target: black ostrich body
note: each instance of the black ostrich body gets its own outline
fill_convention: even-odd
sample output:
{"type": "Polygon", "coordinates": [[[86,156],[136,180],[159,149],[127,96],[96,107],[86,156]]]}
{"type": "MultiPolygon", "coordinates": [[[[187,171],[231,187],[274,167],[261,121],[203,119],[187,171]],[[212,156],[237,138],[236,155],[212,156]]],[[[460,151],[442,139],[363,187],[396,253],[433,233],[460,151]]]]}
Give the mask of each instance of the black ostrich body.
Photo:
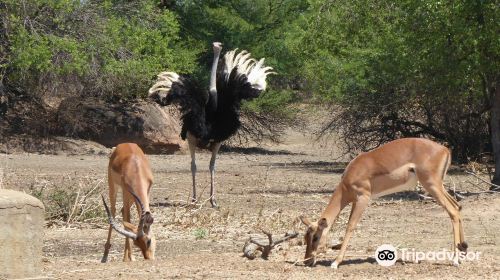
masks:
{"type": "Polygon", "coordinates": [[[194,147],[198,147],[212,149],[212,159],[210,163],[210,169],[212,177],[211,190],[211,204],[215,206],[213,186],[213,180],[215,164],[215,158],[221,143],[236,133],[240,126],[240,109],[242,100],[247,100],[255,98],[266,88],[266,78],[272,68],[263,66],[264,59],[257,61],[251,58],[249,53],[245,51],[238,53],[234,50],[227,53],[220,62],[218,60],[221,48],[220,43],[214,43],[214,58],[209,89],[203,87],[196,81],[187,76],[181,76],[172,72],[163,72],[158,75],[158,80],[149,91],[149,97],[159,104],[164,106],[172,104],[178,104],[181,114],[182,126],[181,137],[188,140],[190,147],[192,160],[191,167],[193,175],[193,200],[196,200],[195,187],[195,177],[196,167],[194,157],[194,147]]]}
{"type": "MultiPolygon", "coordinates": [[[[189,81],[186,77],[181,77],[182,83],[185,86],[191,83],[188,87],[192,90],[169,96],[166,101],[158,100],[158,103],[162,105],[168,105],[172,103],[178,103],[181,112],[182,128],[181,137],[185,140],[188,132],[204,142],[221,142],[229,138],[237,131],[240,126],[239,118],[241,101],[226,94],[222,94],[218,95],[217,106],[215,106],[213,98],[209,94],[208,89],[204,89],[194,84],[195,82],[189,81]]],[[[172,88],[180,87],[179,82],[174,82],[172,88]]],[[[221,88],[225,85],[221,85],[217,88],[221,88]]]]}
{"type": "Polygon", "coordinates": [[[240,114],[241,101],[244,99],[248,100],[259,96],[261,90],[253,88],[245,74],[238,75],[238,67],[233,68],[231,73],[226,81],[223,71],[223,61],[218,65],[217,78],[217,100],[215,105],[214,98],[210,95],[208,90],[186,76],[179,76],[178,81],[173,81],[169,93],[152,95],[151,98],[159,104],[164,106],[172,104],[178,104],[181,112],[182,128],[181,136],[185,141],[188,131],[199,139],[206,143],[211,142],[222,142],[234,135],[241,125],[239,118],[240,114]]]}

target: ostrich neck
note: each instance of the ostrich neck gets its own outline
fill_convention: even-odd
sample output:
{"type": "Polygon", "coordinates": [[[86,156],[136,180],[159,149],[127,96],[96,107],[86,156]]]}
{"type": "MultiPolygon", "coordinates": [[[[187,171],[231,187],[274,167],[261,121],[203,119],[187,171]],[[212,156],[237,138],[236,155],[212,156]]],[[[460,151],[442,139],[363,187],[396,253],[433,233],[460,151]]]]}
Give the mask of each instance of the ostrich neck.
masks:
{"type": "Polygon", "coordinates": [[[218,62],[220,54],[220,50],[214,52],[214,58],[211,71],[210,83],[209,88],[210,96],[214,103],[213,104],[216,109],[217,107],[217,97],[216,78],[216,74],[218,62]]]}

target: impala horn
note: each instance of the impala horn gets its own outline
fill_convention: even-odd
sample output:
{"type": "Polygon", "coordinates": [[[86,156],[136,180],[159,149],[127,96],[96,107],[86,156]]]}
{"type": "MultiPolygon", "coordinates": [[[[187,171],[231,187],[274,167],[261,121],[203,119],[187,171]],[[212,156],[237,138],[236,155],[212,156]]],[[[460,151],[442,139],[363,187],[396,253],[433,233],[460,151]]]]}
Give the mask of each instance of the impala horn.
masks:
{"type": "Polygon", "coordinates": [[[153,219],[150,213],[145,211],[144,206],[142,202],[139,198],[134,192],[130,191],[130,192],[135,199],[139,205],[141,209],[141,215],[139,223],[138,230],[137,234],[124,229],[125,228],[120,227],[118,222],[113,218],[103,195],[102,196],[103,203],[108,216],[108,221],[111,226],[119,233],[129,238],[136,240],[144,235],[144,227],[147,217],[148,221],[146,225],[147,229],[147,232],[149,232],[149,226],[153,223],[153,219]]]}

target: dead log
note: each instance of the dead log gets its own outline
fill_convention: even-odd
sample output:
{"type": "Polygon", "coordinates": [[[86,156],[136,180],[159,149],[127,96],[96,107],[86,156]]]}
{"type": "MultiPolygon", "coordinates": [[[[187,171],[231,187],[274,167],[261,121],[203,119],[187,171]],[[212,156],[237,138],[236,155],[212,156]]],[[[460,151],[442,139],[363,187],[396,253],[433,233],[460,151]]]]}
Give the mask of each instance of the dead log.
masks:
{"type": "Polygon", "coordinates": [[[289,232],[285,233],[283,237],[277,240],[273,240],[273,235],[269,232],[265,230],[261,229],[261,230],[267,237],[267,241],[262,238],[256,238],[250,237],[245,244],[243,248],[243,255],[249,259],[254,259],[257,255],[257,251],[262,251],[261,256],[263,259],[267,259],[271,251],[275,246],[288,240],[294,238],[298,236],[298,232],[289,232]]]}

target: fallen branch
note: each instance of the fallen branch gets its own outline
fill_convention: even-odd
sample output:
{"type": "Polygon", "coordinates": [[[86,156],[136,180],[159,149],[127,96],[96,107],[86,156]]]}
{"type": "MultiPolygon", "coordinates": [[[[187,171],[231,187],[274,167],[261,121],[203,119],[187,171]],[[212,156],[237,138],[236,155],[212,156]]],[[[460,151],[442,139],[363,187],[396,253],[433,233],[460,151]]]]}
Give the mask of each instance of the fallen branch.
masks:
{"type": "Polygon", "coordinates": [[[423,200],[433,200],[433,199],[432,197],[417,193],[418,196],[423,200]]]}
{"type": "Polygon", "coordinates": [[[480,177],[476,174],[472,172],[468,171],[466,171],[464,172],[475,177],[481,181],[495,188],[494,189],[494,190],[485,191],[485,193],[496,193],[500,191],[500,185],[497,185],[487,181],[484,179],[480,177]]]}
{"type": "Polygon", "coordinates": [[[261,256],[263,259],[267,259],[271,251],[275,246],[288,240],[294,238],[298,236],[298,232],[286,233],[283,237],[279,239],[274,241],[271,233],[265,230],[261,229],[261,230],[267,237],[267,244],[263,243],[266,241],[255,239],[251,237],[249,239],[245,244],[243,248],[243,255],[249,259],[255,259],[257,250],[262,252],[261,256]]]}
{"type": "Polygon", "coordinates": [[[458,201],[460,201],[466,198],[463,194],[464,193],[456,190],[450,190],[452,189],[448,190],[447,190],[450,195],[454,196],[457,200],[458,201]]]}

